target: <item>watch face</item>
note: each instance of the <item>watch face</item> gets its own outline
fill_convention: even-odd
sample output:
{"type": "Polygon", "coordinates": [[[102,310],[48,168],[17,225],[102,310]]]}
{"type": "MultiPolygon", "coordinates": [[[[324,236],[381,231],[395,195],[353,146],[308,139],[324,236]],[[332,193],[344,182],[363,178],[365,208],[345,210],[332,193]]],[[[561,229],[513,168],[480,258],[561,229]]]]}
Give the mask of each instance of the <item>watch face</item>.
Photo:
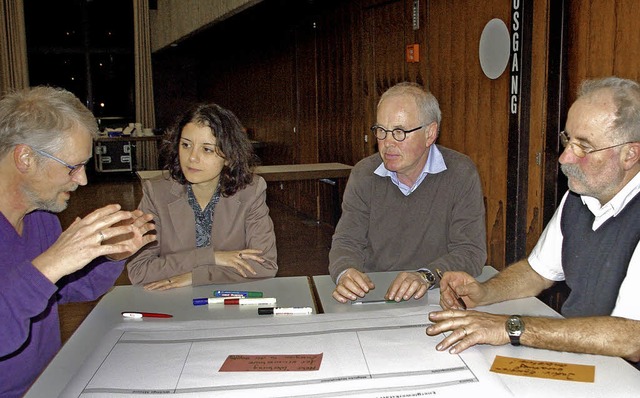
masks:
{"type": "Polygon", "coordinates": [[[434,283],[435,281],[435,277],[432,273],[428,272],[426,274],[426,278],[430,283],[434,283]]]}
{"type": "Polygon", "coordinates": [[[523,323],[520,317],[516,316],[511,316],[508,320],[506,324],[506,328],[509,335],[515,336],[519,336],[522,332],[523,328],[523,323]]]}
{"type": "Polygon", "coordinates": [[[419,272],[428,283],[434,284],[435,282],[435,276],[432,272],[425,270],[420,270],[419,272]]]}

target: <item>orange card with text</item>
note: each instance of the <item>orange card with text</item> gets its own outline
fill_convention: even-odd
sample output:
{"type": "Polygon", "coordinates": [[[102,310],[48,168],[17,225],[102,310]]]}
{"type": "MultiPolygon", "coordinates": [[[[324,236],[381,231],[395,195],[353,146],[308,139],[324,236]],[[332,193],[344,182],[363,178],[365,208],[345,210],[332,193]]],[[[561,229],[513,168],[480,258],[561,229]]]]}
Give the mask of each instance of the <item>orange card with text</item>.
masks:
{"type": "Polygon", "coordinates": [[[245,372],[250,371],[254,372],[291,371],[312,371],[319,370],[323,355],[322,353],[319,354],[264,355],[229,355],[219,370],[221,372],[245,372]]]}
{"type": "Polygon", "coordinates": [[[556,362],[530,360],[500,356],[496,356],[490,371],[497,373],[560,380],[583,382],[594,382],[595,374],[595,366],[562,363],[556,362]]]}

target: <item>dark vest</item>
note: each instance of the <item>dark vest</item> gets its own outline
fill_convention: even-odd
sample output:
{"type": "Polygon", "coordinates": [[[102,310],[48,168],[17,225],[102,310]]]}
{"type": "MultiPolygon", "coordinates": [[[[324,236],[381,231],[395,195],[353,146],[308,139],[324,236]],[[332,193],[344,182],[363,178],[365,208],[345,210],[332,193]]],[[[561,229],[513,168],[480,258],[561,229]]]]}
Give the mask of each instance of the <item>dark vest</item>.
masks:
{"type": "Polygon", "coordinates": [[[616,217],[611,217],[595,231],[591,230],[595,217],[583,203],[579,195],[570,192],[566,200],[561,217],[561,230],[563,235],[562,262],[566,282],[571,291],[561,311],[565,317],[610,315],[615,305],[620,286],[626,275],[629,263],[640,238],[640,193],[635,196],[616,217]]]}

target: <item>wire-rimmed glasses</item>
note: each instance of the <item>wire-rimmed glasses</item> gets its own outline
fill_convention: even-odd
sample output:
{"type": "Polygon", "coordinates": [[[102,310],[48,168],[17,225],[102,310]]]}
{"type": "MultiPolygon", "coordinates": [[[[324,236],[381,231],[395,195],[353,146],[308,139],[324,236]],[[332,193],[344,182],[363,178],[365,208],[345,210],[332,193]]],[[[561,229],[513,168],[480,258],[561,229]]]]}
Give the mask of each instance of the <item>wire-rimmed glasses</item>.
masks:
{"type": "Polygon", "coordinates": [[[579,143],[571,142],[568,134],[563,129],[559,134],[561,145],[565,148],[570,145],[573,152],[578,158],[583,158],[589,154],[598,152],[624,145],[636,142],[634,141],[630,141],[598,149],[585,147],[579,143]]]}
{"type": "Polygon", "coordinates": [[[80,163],[75,165],[71,165],[64,161],[44,151],[34,148],[32,148],[34,151],[41,155],[56,161],[65,166],[70,170],[68,174],[69,176],[73,176],[79,172],[85,165],[86,167],[86,162],[80,163]]]}

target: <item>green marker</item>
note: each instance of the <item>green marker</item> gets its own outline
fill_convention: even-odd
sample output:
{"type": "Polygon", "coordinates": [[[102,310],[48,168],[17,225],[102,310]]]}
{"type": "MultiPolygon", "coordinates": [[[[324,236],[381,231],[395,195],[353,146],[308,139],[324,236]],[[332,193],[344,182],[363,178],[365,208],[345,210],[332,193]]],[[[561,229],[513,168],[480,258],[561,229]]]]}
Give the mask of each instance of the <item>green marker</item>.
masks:
{"type": "Polygon", "coordinates": [[[240,291],[220,290],[214,290],[213,293],[214,297],[232,297],[255,298],[263,298],[263,292],[251,291],[240,291]]]}

